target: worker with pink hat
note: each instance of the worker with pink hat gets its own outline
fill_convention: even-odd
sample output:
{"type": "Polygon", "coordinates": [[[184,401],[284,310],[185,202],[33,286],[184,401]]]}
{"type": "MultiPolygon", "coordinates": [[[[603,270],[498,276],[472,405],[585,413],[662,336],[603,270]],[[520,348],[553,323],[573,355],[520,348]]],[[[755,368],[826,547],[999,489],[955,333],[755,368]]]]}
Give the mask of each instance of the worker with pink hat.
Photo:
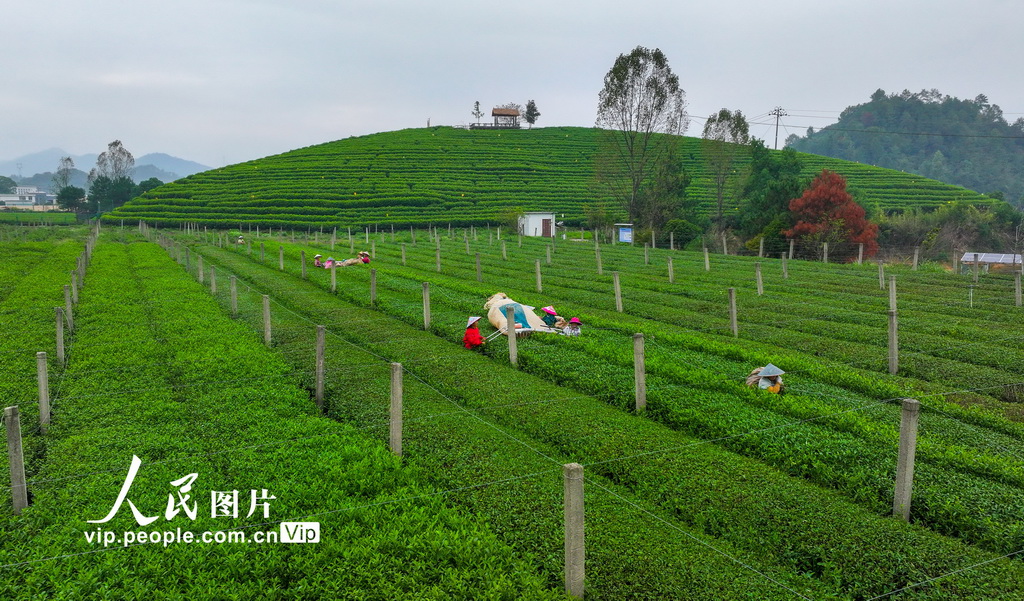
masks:
{"type": "Polygon", "coordinates": [[[562,329],[562,334],[568,336],[580,336],[580,330],[581,322],[578,317],[574,317],[569,320],[567,325],[562,329]]]}

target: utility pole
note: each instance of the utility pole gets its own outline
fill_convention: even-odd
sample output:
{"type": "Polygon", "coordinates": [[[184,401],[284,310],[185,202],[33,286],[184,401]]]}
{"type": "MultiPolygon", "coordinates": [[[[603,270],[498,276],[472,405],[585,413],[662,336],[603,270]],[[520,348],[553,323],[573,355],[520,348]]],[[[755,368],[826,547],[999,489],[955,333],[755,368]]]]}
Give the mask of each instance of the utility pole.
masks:
{"type": "Polygon", "coordinates": [[[777,151],[778,145],[778,137],[779,121],[782,116],[789,116],[782,107],[778,106],[768,113],[771,116],[775,116],[776,120],[775,133],[775,148],[777,151]]]}

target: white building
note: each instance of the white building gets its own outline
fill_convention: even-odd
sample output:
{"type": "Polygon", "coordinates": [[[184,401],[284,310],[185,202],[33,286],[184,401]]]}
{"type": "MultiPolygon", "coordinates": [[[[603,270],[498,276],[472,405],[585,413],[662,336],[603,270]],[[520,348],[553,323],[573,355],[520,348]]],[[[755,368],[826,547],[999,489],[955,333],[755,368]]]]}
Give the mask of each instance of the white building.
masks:
{"type": "Polygon", "coordinates": [[[525,212],[519,219],[518,225],[520,234],[527,236],[553,237],[555,234],[555,214],[552,212],[525,212]]]}
{"type": "Polygon", "coordinates": [[[35,206],[48,204],[47,198],[47,194],[34,186],[17,186],[14,194],[0,194],[0,206],[5,206],[9,208],[31,208],[35,206]]]}

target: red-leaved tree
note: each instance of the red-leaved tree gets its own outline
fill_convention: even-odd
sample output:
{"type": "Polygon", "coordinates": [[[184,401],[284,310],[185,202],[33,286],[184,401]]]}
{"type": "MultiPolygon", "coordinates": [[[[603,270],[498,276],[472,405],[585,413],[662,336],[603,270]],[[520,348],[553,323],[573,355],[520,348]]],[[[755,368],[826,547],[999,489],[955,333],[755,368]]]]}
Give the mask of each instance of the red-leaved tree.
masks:
{"type": "Polygon", "coordinates": [[[877,240],[878,226],[867,220],[865,210],[853,200],[852,196],[846,191],[846,180],[837,173],[824,169],[813,181],[801,197],[791,200],[789,207],[794,216],[796,223],[794,227],[784,232],[787,237],[798,237],[807,242],[817,245],[827,242],[833,245],[840,242],[863,243],[865,256],[873,256],[878,250],[877,240]]]}

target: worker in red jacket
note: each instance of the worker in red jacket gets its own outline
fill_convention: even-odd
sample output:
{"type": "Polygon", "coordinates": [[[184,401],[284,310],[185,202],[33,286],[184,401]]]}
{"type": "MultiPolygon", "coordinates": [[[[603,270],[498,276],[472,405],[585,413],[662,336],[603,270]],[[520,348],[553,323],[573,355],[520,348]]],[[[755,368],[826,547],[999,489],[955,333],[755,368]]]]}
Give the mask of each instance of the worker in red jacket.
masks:
{"type": "Polygon", "coordinates": [[[473,316],[468,318],[467,325],[463,341],[465,348],[470,349],[474,349],[482,346],[485,342],[476,323],[482,318],[478,316],[473,316]]]}

